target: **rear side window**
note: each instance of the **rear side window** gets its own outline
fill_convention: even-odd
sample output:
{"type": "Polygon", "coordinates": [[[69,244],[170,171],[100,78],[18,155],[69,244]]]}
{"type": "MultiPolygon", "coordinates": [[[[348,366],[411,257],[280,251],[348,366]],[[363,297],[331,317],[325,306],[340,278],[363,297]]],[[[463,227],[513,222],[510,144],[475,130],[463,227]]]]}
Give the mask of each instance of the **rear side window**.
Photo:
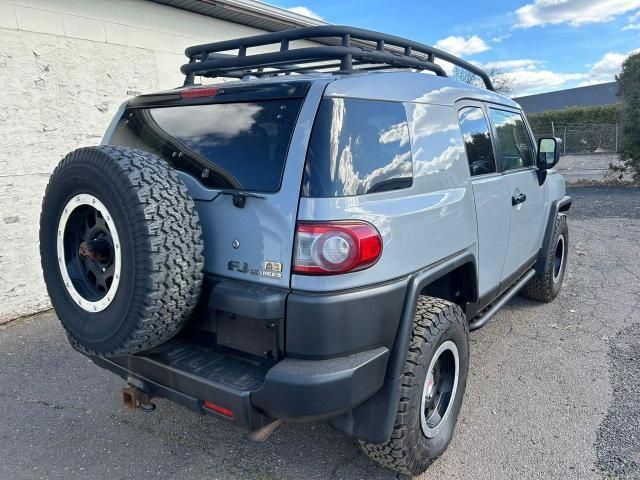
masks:
{"type": "Polygon", "coordinates": [[[500,157],[503,171],[529,167],[534,166],[533,155],[533,151],[529,135],[521,115],[517,113],[492,108],[490,111],[491,119],[495,126],[497,135],[497,141],[500,152],[500,157]]]}
{"type": "Polygon", "coordinates": [[[471,175],[482,175],[496,172],[496,166],[494,153],[489,130],[489,125],[481,107],[467,107],[460,110],[459,114],[460,122],[460,126],[464,141],[471,175]]]}
{"type": "Polygon", "coordinates": [[[279,190],[289,144],[301,105],[302,99],[286,99],[236,103],[214,104],[158,108],[140,108],[126,111],[118,125],[111,140],[111,144],[138,148],[157,154],[178,169],[192,174],[209,187],[268,192],[274,192],[279,190]]]}
{"type": "Polygon", "coordinates": [[[404,104],[398,103],[356,99],[326,98],[321,101],[314,125],[307,154],[302,190],[302,195],[310,197],[338,197],[360,195],[411,187],[413,175],[409,132],[404,104]]]}

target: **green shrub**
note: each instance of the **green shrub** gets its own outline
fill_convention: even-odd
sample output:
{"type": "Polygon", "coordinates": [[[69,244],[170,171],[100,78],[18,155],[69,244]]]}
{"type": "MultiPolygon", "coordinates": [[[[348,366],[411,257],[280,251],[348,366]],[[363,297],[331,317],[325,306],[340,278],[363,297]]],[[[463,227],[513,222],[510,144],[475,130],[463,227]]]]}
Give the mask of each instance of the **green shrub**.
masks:
{"type": "Polygon", "coordinates": [[[528,119],[534,132],[550,133],[552,121],[557,126],[571,124],[614,124],[620,122],[620,115],[622,108],[622,104],[615,104],[614,105],[587,107],[571,107],[560,110],[551,110],[537,113],[527,114],[528,119]]]}
{"type": "Polygon", "coordinates": [[[622,101],[622,139],[620,147],[620,159],[622,163],[622,167],[611,167],[615,170],[620,171],[629,171],[636,181],[640,180],[640,52],[628,57],[623,63],[621,73],[616,77],[619,87],[619,96],[622,101]]]}

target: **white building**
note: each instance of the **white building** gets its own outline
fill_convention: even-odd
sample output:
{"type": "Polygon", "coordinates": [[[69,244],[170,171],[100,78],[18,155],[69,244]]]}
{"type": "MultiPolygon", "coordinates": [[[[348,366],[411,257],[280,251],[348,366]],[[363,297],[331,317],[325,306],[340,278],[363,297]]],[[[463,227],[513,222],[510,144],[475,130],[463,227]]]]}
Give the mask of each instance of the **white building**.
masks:
{"type": "Polygon", "coordinates": [[[179,86],[184,80],[178,69],[186,60],[183,53],[186,46],[301,26],[319,25],[323,22],[251,0],[41,0],[0,0],[0,322],[50,307],[40,269],[38,227],[41,201],[50,173],[63,156],[75,148],[97,144],[118,106],[129,96],[179,86]]]}

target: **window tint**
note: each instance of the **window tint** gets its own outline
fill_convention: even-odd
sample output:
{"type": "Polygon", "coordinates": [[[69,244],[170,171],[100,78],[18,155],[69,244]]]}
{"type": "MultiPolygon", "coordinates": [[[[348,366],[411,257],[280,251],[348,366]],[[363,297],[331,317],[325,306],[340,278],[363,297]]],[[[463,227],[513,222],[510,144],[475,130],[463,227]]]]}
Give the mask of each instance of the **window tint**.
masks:
{"type": "Polygon", "coordinates": [[[412,183],[412,165],[409,132],[404,104],[356,99],[324,98],[321,103],[316,117],[308,149],[303,184],[303,195],[313,197],[334,197],[358,195],[410,187],[412,183]]]}
{"type": "Polygon", "coordinates": [[[496,167],[494,153],[489,130],[489,126],[483,111],[481,107],[467,107],[460,110],[459,114],[460,120],[460,126],[465,144],[471,175],[481,175],[496,172],[496,167]]]}
{"type": "Polygon", "coordinates": [[[279,190],[289,143],[301,105],[302,99],[286,99],[251,102],[140,109],[132,109],[126,112],[115,131],[110,144],[139,148],[159,155],[176,168],[192,174],[209,187],[274,192],[279,190]]]}
{"type": "Polygon", "coordinates": [[[533,166],[533,151],[527,130],[520,114],[501,110],[490,109],[492,122],[494,123],[497,133],[497,141],[499,146],[501,157],[501,162],[503,171],[533,166]]]}

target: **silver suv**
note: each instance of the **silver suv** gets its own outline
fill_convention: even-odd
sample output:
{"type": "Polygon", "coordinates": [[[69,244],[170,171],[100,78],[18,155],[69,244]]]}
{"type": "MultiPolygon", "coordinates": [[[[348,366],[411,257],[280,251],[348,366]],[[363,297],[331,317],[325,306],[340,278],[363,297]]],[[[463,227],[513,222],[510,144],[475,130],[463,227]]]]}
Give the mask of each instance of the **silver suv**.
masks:
{"type": "Polygon", "coordinates": [[[477,67],[437,49],[404,39],[354,28],[333,26],[298,29],[187,48],[183,88],[133,98],[120,108],[100,146],[76,150],[63,159],[52,176],[44,200],[41,221],[41,260],[51,300],[74,348],[128,381],[122,395],[126,406],[154,409],[153,397],[167,397],[199,413],[215,416],[248,429],[253,440],[264,441],[280,421],[327,421],[337,429],[360,440],[364,452],[379,463],[406,474],[420,474],[450,443],[465,389],[469,359],[468,332],[484,326],[516,292],[539,301],[550,301],[558,294],[566,268],[568,233],[565,215],[571,204],[563,179],[553,168],[559,158],[558,140],[544,137],[536,142],[520,106],[493,91],[489,76],[477,67]],[[484,80],[486,90],[449,80],[438,59],[466,68],[484,80]],[[237,81],[194,86],[195,77],[234,77],[237,81]]]}

